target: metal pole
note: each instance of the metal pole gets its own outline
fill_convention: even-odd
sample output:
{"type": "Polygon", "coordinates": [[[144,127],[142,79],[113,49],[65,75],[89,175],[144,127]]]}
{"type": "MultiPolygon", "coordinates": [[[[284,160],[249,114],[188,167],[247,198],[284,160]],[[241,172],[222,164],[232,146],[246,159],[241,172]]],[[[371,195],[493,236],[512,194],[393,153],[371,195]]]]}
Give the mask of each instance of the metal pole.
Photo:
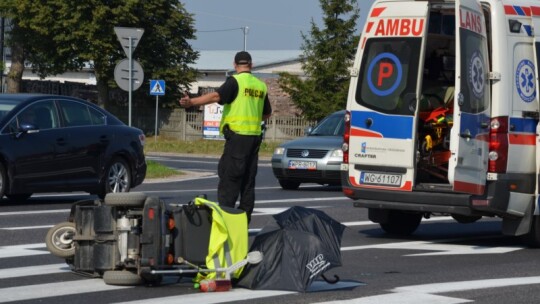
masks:
{"type": "Polygon", "coordinates": [[[132,37],[129,37],[129,77],[128,82],[129,80],[128,93],[129,97],[128,100],[129,106],[128,104],[129,112],[129,126],[132,126],[132,92],[133,72],[132,51],[132,37]]]}
{"type": "Polygon", "coordinates": [[[154,142],[156,143],[157,141],[157,137],[158,133],[157,135],[158,119],[158,101],[159,97],[160,96],[156,95],[156,112],[155,116],[156,114],[155,123],[155,133],[154,140],[155,138],[154,142]]]}
{"type": "Polygon", "coordinates": [[[247,49],[247,36],[249,28],[250,27],[245,26],[244,28],[243,26],[244,38],[244,49],[242,50],[246,51],[247,49]]]}

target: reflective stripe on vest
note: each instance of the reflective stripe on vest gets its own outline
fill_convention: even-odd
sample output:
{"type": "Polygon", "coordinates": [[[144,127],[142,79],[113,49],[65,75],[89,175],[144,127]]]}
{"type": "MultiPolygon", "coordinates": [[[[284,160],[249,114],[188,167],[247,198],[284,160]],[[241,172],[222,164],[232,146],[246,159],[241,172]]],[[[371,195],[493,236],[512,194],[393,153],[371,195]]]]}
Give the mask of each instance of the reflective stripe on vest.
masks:
{"type": "Polygon", "coordinates": [[[265,83],[249,73],[241,73],[233,76],[236,80],[238,84],[238,95],[232,103],[224,105],[223,114],[220,125],[220,132],[223,133],[223,128],[227,123],[230,129],[236,133],[243,135],[261,135],[261,125],[264,102],[267,92],[267,88],[265,83]]]}

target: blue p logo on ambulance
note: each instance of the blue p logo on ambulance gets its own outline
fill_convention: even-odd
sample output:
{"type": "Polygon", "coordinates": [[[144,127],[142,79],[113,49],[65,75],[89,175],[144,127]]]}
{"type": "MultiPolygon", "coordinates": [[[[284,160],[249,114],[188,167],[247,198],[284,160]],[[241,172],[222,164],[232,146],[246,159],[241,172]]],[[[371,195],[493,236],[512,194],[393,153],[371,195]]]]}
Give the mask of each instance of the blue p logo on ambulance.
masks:
{"type": "Polygon", "coordinates": [[[371,62],[368,69],[368,85],[372,92],[379,96],[387,96],[393,93],[398,87],[401,81],[402,75],[402,66],[398,57],[392,53],[387,52],[377,55],[371,62]]]}

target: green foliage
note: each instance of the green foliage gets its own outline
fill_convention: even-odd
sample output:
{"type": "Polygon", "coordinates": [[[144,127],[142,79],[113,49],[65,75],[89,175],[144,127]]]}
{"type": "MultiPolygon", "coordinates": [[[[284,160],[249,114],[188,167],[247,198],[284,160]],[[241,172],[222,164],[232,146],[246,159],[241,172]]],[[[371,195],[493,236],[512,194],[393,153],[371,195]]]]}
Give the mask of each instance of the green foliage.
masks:
{"type": "Polygon", "coordinates": [[[352,64],[359,39],[354,33],[359,14],[359,9],[356,4],[357,0],[320,0],[320,4],[323,11],[323,18],[324,28],[319,28],[312,20],[310,35],[302,34],[303,40],[302,49],[303,53],[300,59],[306,78],[302,78],[296,75],[285,73],[280,74],[279,83],[281,88],[290,95],[292,100],[302,111],[304,116],[309,119],[318,120],[331,113],[345,108],[350,76],[349,68],[352,64]]]}
{"type": "Polygon", "coordinates": [[[41,77],[58,74],[71,70],[81,70],[86,62],[92,64],[98,83],[98,89],[102,89],[99,84],[114,86],[114,69],[119,60],[126,58],[114,31],[115,26],[141,28],[145,31],[132,57],[139,61],[144,69],[146,88],[150,79],[163,79],[167,82],[180,85],[167,87],[168,97],[180,96],[182,89],[195,80],[196,72],[188,66],[197,59],[198,53],[192,49],[187,40],[195,38],[194,21],[192,15],[187,12],[182,4],[176,0],[87,0],[83,1],[63,0],[1,0],[0,5],[0,15],[8,17],[18,30],[11,32],[11,38],[8,43],[17,41],[23,43],[26,60],[32,64],[32,69],[41,77]]]}
{"type": "Polygon", "coordinates": [[[147,166],[146,179],[161,178],[165,178],[173,176],[181,175],[184,174],[180,171],[172,169],[152,160],[146,160],[147,166]]]}

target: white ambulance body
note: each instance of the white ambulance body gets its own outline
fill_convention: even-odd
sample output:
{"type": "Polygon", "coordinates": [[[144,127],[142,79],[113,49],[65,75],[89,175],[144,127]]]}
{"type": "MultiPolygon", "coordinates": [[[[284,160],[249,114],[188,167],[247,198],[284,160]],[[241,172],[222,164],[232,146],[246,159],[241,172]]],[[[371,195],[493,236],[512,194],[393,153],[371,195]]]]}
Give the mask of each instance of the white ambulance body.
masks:
{"type": "Polygon", "coordinates": [[[387,233],[409,234],[415,231],[423,217],[434,215],[449,215],[461,223],[473,222],[484,216],[503,218],[503,232],[508,235],[520,235],[532,245],[540,245],[540,221],[538,199],[538,130],[539,105],[537,89],[540,46],[540,0],[460,0],[450,1],[378,0],[372,6],[362,33],[353,69],[347,104],[346,129],[343,147],[342,182],[344,194],[355,200],[354,206],[368,208],[370,220],[379,223],[387,233]]]}

